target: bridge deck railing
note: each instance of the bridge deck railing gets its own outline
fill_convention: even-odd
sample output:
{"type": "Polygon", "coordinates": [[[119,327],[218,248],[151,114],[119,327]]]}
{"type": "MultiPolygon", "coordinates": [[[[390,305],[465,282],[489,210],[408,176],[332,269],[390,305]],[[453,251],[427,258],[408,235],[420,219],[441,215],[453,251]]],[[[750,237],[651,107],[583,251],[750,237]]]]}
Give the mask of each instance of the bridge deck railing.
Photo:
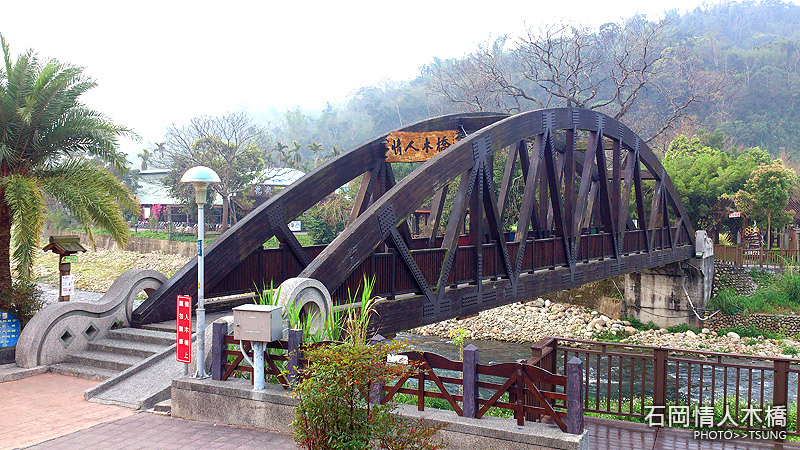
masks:
{"type": "Polygon", "coordinates": [[[714,254],[715,260],[729,262],[740,266],[764,268],[784,268],[790,266],[796,266],[800,265],[800,250],[776,249],[772,249],[768,250],[764,248],[747,249],[737,246],[714,245],[714,254]]]}
{"type": "Polygon", "coordinates": [[[701,416],[714,413],[713,428],[746,431],[786,431],[788,435],[798,436],[797,409],[800,399],[798,384],[800,372],[799,361],[788,358],[735,354],[642,345],[600,342],[568,338],[546,337],[532,346],[533,357],[528,362],[554,372],[561,370],[571,358],[576,357],[584,361],[583,395],[585,411],[623,418],[645,419],[652,413],[654,419],[665,417],[664,425],[694,428],[702,427],[701,416]],[[678,423],[670,422],[668,414],[677,409],[678,423]],[[786,422],[782,424],[774,418],[781,415],[781,408],[785,413],[786,422]],[[729,420],[724,420],[726,409],[729,413],[729,420]]]}
{"type": "MultiPolygon", "coordinates": [[[[446,400],[448,408],[460,416],[479,419],[491,410],[510,410],[520,427],[526,421],[541,421],[546,418],[556,424],[562,431],[577,434],[583,433],[583,410],[580,398],[582,388],[578,380],[582,379],[580,363],[570,367],[570,377],[551,372],[521,360],[513,362],[486,365],[478,363],[478,350],[470,345],[464,351],[463,361],[454,361],[431,352],[409,351],[391,356],[390,363],[413,364],[413,370],[409,375],[392,381],[384,386],[377,386],[370,396],[370,401],[385,403],[398,400],[400,395],[415,397],[418,410],[423,411],[426,406],[426,398],[446,400]],[[568,410],[567,404],[575,406],[568,410]]],[[[212,329],[212,379],[219,381],[244,377],[252,380],[253,368],[241,353],[240,345],[251,361],[254,361],[251,342],[239,342],[227,333],[227,325],[215,323],[212,329]]],[[[309,362],[303,356],[304,345],[299,344],[302,330],[290,330],[289,340],[267,343],[264,356],[267,379],[280,383],[287,391],[302,375],[301,367],[309,362]]],[[[335,343],[326,341],[310,345],[329,345],[335,343]]],[[[371,343],[380,343],[384,339],[378,336],[371,343]]]]}
{"type": "MultiPolygon", "coordinates": [[[[257,288],[267,288],[271,285],[277,286],[286,279],[297,276],[304,269],[288,247],[260,249],[251,254],[208,292],[209,297],[251,292],[257,288]]],[[[375,252],[360,264],[341,285],[330,294],[336,303],[345,303],[348,299],[348,291],[352,293],[362,286],[364,276],[376,278],[373,294],[390,299],[409,293],[422,294],[411,273],[405,266],[399,253],[389,248],[386,252],[375,252]]],[[[528,272],[567,265],[562,237],[542,237],[528,240],[522,262],[522,271],[528,272]]],[[[446,255],[446,248],[427,248],[428,239],[414,239],[411,243],[411,254],[428,284],[436,285],[446,255]]],[[[612,234],[586,229],[580,240],[577,251],[577,261],[585,263],[614,257],[614,247],[612,234]]],[[[676,228],[658,228],[654,230],[626,231],[621,248],[622,255],[646,251],[648,233],[652,238],[653,249],[658,250],[669,246],[668,234],[675,235],[676,228]]],[[[459,246],[447,283],[452,286],[464,283],[475,283],[478,278],[475,261],[477,250],[475,245],[459,246]]],[[[482,266],[481,281],[505,276],[500,247],[496,242],[482,244],[482,266]]],[[[302,247],[311,260],[324,251],[324,245],[302,247]]],[[[520,245],[515,242],[506,242],[510,261],[515,261],[520,245]]],[[[680,240],[679,245],[691,244],[687,241],[680,240]]]]}

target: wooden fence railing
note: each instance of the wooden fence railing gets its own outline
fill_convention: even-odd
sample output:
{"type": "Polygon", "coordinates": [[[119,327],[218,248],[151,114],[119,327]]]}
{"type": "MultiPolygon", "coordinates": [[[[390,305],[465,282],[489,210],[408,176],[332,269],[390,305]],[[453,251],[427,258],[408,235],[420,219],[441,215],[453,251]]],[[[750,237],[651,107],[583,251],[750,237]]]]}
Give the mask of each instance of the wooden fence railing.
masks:
{"type": "MultiPolygon", "coordinates": [[[[645,418],[651,406],[666,414],[666,406],[704,407],[725,405],[737,422],[750,410],[758,411],[763,415],[769,409],[786,408],[786,418],[796,417],[800,396],[798,381],[800,370],[799,361],[788,358],[719,353],[706,351],[603,342],[565,338],[546,337],[532,346],[533,357],[527,362],[555,373],[575,357],[583,361],[584,367],[582,383],[584,411],[615,416],[645,418]]],[[[765,421],[754,425],[726,423],[718,427],[746,431],[786,431],[787,435],[800,436],[797,422],[776,428],[765,421]]]]}
{"type": "MultiPolygon", "coordinates": [[[[414,351],[405,352],[399,355],[415,365],[414,372],[387,385],[380,387],[369,396],[371,401],[385,403],[393,400],[398,393],[417,397],[417,407],[421,412],[425,407],[425,398],[445,399],[458,416],[480,419],[492,408],[511,410],[520,427],[526,420],[540,421],[546,416],[563,431],[575,434],[583,434],[582,363],[579,359],[569,361],[565,368],[567,375],[561,375],[523,361],[486,365],[478,363],[478,349],[469,344],[464,350],[462,361],[453,361],[433,353],[414,351]]],[[[289,340],[269,343],[265,351],[265,370],[268,381],[271,377],[288,390],[298,379],[300,369],[307,361],[302,355],[305,346],[300,344],[303,330],[290,330],[289,340]]],[[[240,343],[227,333],[227,324],[215,323],[212,329],[212,379],[222,381],[254,371],[239,350],[240,343]]],[[[253,350],[249,342],[242,342],[242,347],[252,362],[253,350]]],[[[384,340],[378,334],[370,343],[378,345],[384,340]]],[[[328,345],[333,342],[319,342],[311,346],[328,345]]]]}
{"type": "Polygon", "coordinates": [[[793,265],[800,265],[800,250],[773,249],[769,250],[763,248],[753,249],[745,249],[735,246],[714,245],[714,260],[730,262],[740,266],[763,267],[785,267],[793,265]]]}

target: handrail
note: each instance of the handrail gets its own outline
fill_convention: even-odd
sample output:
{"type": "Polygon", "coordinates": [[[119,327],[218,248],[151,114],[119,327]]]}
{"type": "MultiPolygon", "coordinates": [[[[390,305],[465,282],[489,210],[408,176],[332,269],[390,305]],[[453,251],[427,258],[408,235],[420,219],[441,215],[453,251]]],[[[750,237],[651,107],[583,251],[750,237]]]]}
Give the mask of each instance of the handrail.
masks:
{"type": "MultiPolygon", "coordinates": [[[[731,353],[723,353],[710,351],[660,346],[652,346],[640,344],[633,344],[595,341],[575,338],[557,337],[552,337],[548,336],[547,338],[556,340],[559,342],[567,342],[586,345],[622,347],[652,350],[662,350],[670,352],[691,353],[712,357],[718,357],[739,358],[756,360],[783,361],[794,363],[800,363],[797,359],[787,357],[775,356],[764,356],[743,354],[731,353]]],[[[623,356],[637,356],[635,354],[623,356]]]]}

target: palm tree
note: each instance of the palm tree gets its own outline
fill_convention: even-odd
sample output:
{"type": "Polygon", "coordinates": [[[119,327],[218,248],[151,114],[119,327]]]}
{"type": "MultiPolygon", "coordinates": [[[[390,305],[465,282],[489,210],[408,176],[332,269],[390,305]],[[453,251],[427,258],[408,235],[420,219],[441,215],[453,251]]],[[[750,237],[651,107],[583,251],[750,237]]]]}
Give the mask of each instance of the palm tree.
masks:
{"type": "Polygon", "coordinates": [[[141,170],[144,171],[148,169],[148,163],[152,157],[154,153],[147,149],[144,149],[139,153],[137,155],[141,160],[141,170]]]}
{"type": "Polygon", "coordinates": [[[29,280],[43,222],[44,196],[49,195],[64,204],[91,236],[91,226],[97,226],[108,231],[118,243],[124,245],[130,234],[121,209],[138,211],[138,204],[128,189],[114,176],[90,158],[108,163],[123,174],[126,164],[124,155],[117,150],[118,138],[125,135],[134,136],[130,130],[114,124],[98,112],[90,109],[80,102],[79,96],[95,86],[95,82],[83,75],[83,69],[53,60],[42,63],[31,49],[13,62],[5,39],[0,35],[4,64],[0,69],[0,292],[9,292],[12,286],[11,263],[13,259],[17,273],[21,279],[29,280]]]}

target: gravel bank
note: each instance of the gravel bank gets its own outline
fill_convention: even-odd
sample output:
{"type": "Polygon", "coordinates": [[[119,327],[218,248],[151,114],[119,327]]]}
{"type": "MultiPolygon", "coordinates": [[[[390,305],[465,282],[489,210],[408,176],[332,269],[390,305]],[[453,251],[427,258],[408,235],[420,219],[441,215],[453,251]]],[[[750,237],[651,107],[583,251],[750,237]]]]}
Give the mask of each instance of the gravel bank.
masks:
{"type": "MultiPolygon", "coordinates": [[[[91,292],[104,293],[122,272],[135,268],[145,268],[157,270],[169,278],[187,262],[190,258],[180,255],[157,253],[141,253],[128,251],[110,250],[99,248],[95,251],[91,250],[78,254],[78,262],[72,264],[72,272],[75,276],[75,289],[91,292]]],[[[58,285],[58,256],[53,253],[38,252],[33,271],[37,282],[53,285],[58,285]]]]}
{"type": "Polygon", "coordinates": [[[610,337],[626,343],[766,356],[788,356],[800,347],[796,339],[773,339],[740,337],[733,332],[723,337],[704,328],[699,334],[690,330],[685,333],[671,333],[664,329],[643,331],[633,328],[628,321],[610,319],[592,310],[579,306],[551,302],[542,298],[525,303],[517,303],[481,312],[476,316],[459,320],[453,319],[411,330],[412,333],[449,337],[452,330],[463,329],[467,331],[466,338],[484,340],[497,340],[527,343],[535,342],[546,336],[558,336],[585,339],[606,340],[610,337]]]}

